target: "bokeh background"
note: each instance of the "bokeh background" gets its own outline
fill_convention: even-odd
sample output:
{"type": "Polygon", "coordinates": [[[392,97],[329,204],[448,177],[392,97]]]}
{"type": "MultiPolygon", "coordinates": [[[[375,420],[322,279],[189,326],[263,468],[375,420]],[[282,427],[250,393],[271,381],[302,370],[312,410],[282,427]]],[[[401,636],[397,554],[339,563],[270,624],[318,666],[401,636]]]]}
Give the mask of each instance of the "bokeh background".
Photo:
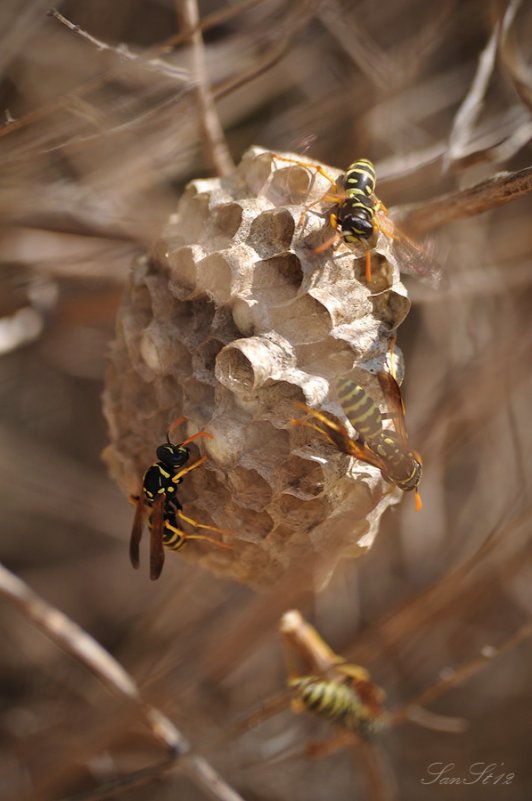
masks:
{"type": "MultiPolygon", "coordinates": [[[[410,497],[387,514],[376,544],[362,560],[346,562],[320,594],[299,590],[296,575],[263,595],[211,575],[172,553],[159,583],[131,571],[126,555],[133,510],[107,476],[99,455],[107,441],[100,403],[107,349],[131,260],[151,247],[188,179],[215,174],[219,162],[201,126],[196,76],[206,68],[221,127],[235,162],[250,144],[300,152],[341,168],[363,155],[377,163],[378,194],[388,206],[419,204],[531,163],[532,9],[526,2],[322,0],[200,2],[205,65],[189,45],[195,5],[167,0],[70,1],[57,8],[96,42],[59,23],[42,0],[3,0],[0,10],[0,380],[1,562],[95,637],[136,679],[146,699],[157,705],[246,801],[407,798],[530,799],[531,645],[524,635],[498,655],[496,650],[528,625],[532,604],[530,550],[531,201],[525,194],[507,204],[486,204],[484,212],[431,225],[434,250],[450,281],[437,291],[406,277],[414,308],[398,333],[408,369],[404,387],[411,440],[424,455],[423,511],[416,515],[410,497]],[[467,720],[464,733],[433,732],[410,723],[381,734],[371,747],[381,780],[371,781],[366,757],[354,744],[325,759],[305,755],[307,742],[335,734],[326,724],[283,710],[242,734],[232,725],[282,690],[286,676],[276,623],[283,611],[296,605],[338,652],[366,666],[388,695],[389,706],[401,706],[469,662],[472,676],[434,701],[431,711],[467,720]],[[515,776],[510,784],[423,785],[433,763],[454,764],[451,775],[466,777],[475,762],[515,776]]],[[[158,762],[163,752],[139,717],[45,636],[5,596],[1,602],[0,798],[12,799],[101,798],[97,789],[116,776],[158,762]]],[[[178,773],[160,773],[140,787],[123,786],[120,798],[202,800],[206,792],[178,773]]]]}

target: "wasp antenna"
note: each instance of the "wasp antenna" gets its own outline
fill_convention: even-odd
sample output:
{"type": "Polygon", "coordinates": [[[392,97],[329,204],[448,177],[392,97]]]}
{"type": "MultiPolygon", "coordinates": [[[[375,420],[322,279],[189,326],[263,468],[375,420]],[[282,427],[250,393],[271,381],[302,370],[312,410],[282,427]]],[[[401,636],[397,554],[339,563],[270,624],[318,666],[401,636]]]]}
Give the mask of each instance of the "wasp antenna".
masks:
{"type": "Polygon", "coordinates": [[[206,431],[200,431],[195,434],[189,437],[182,442],[181,445],[184,446],[201,437],[204,437],[210,439],[214,439],[213,435],[206,431]]]}
{"type": "Polygon", "coordinates": [[[168,444],[172,444],[169,438],[170,433],[171,433],[180,425],[189,419],[185,416],[180,416],[173,421],[170,425],[166,435],[168,444]]]}
{"type": "Polygon", "coordinates": [[[415,506],[416,512],[420,511],[422,508],[422,502],[421,497],[418,491],[416,489],[415,496],[415,506]]]}

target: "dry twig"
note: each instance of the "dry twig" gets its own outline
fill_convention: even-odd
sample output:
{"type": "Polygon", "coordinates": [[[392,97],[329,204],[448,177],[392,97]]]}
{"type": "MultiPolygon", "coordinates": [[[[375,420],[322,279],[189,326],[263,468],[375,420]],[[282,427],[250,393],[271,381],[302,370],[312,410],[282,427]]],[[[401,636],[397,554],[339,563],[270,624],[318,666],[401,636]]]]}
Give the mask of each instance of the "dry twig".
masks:
{"type": "Polygon", "coordinates": [[[241,797],[225,783],[204,758],[191,753],[188,742],[170,720],[160,711],[143,700],[138,687],[131,677],[115,659],[88,634],[59,610],[42,599],[17,577],[0,564],[0,595],[16,606],[26,618],[30,620],[67,653],[82,663],[104,684],[123,699],[133,704],[145,720],[155,739],[169,750],[170,759],[150,769],[124,777],[102,789],[103,794],[93,794],[85,797],[92,798],[103,798],[111,786],[115,790],[119,786],[126,788],[139,781],[144,782],[160,776],[168,766],[172,766],[179,757],[181,761],[177,765],[177,770],[186,775],[215,801],[242,801],[241,797]]]}
{"type": "Polygon", "coordinates": [[[196,0],[177,0],[178,13],[182,16],[189,35],[193,56],[193,68],[200,119],[200,123],[205,139],[209,159],[220,176],[230,175],[234,170],[234,163],[231,157],[221,122],[218,115],[208,75],[203,38],[199,23],[199,12],[196,0]]]}
{"type": "Polygon", "coordinates": [[[528,167],[512,173],[501,173],[490,179],[486,180],[466,189],[445,194],[430,201],[402,207],[401,220],[419,232],[435,229],[454,220],[480,214],[493,208],[510,202],[532,191],[532,167],[528,167]]]}
{"type": "Polygon", "coordinates": [[[118,662],[98,643],[87,633],[60,611],[42,599],[17,577],[0,564],[0,594],[19,608],[21,612],[66,652],[86,666],[97,678],[114,692],[136,706],[148,725],[154,737],[176,756],[186,752],[189,747],[185,739],[166,716],[143,700],[138,687],[130,676],[118,662]]]}
{"type": "Polygon", "coordinates": [[[486,45],[479,58],[477,70],[468,92],[456,114],[449,138],[449,147],[445,159],[445,167],[449,169],[453,162],[459,161],[467,144],[472,139],[472,131],[482,110],[484,98],[494,69],[501,26],[500,21],[495,27],[486,45]]]}
{"type": "Polygon", "coordinates": [[[90,34],[84,30],[78,25],[73,23],[54,8],[48,10],[48,15],[55,19],[67,28],[95,46],[100,51],[113,53],[123,60],[134,62],[139,65],[155,71],[177,80],[185,82],[189,85],[194,83],[188,70],[176,67],[156,57],[147,57],[143,54],[136,54],[131,52],[127,46],[123,45],[116,47],[108,44],[90,34]]]}
{"type": "Polygon", "coordinates": [[[521,54],[515,38],[515,20],[523,0],[511,0],[504,16],[499,51],[501,59],[520,98],[528,109],[532,109],[532,76],[529,66],[521,54]]]}
{"type": "Polygon", "coordinates": [[[453,688],[463,683],[480,672],[496,658],[505,654],[525,640],[532,636],[532,622],[528,622],[497,647],[486,646],[479,657],[464,664],[456,669],[451,671],[440,681],[428,688],[411,701],[390,712],[390,725],[396,726],[407,721],[419,723],[418,708],[432,703],[453,688]]]}

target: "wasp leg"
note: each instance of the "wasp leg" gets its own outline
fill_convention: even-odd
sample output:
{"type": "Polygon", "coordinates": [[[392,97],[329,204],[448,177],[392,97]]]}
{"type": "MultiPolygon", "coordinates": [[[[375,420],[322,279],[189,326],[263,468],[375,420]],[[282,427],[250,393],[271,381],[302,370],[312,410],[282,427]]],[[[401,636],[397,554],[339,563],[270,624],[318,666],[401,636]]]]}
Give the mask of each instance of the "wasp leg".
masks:
{"type": "MultiPolygon", "coordinates": [[[[203,540],[221,548],[230,549],[231,545],[220,541],[205,535],[199,535],[189,534],[183,530],[172,525],[166,520],[165,527],[172,532],[172,536],[165,541],[165,546],[173,550],[178,550],[182,548],[188,540],[203,540]]],[[[228,533],[227,531],[211,526],[201,524],[178,512],[179,517],[198,528],[204,528],[224,533],[228,533]]]]}
{"type": "Polygon", "coordinates": [[[334,233],[321,244],[314,249],[314,253],[319,254],[325,251],[334,245],[339,236],[337,218],[335,214],[330,214],[329,220],[330,224],[333,229],[334,233]]]}
{"type": "MultiPolygon", "coordinates": [[[[300,166],[309,169],[325,178],[336,191],[337,186],[336,180],[325,171],[320,165],[295,159],[275,155],[272,157],[276,160],[282,161],[300,166]]],[[[299,225],[303,225],[304,218],[310,209],[314,206],[320,203],[342,203],[345,199],[345,194],[341,195],[337,191],[330,193],[326,193],[322,196],[306,206],[304,208],[300,216],[299,225]]],[[[322,252],[321,250],[315,252],[322,252]]]]}
{"type": "Polygon", "coordinates": [[[295,418],[291,418],[289,421],[291,425],[305,427],[316,431],[326,438],[334,447],[336,444],[335,440],[330,436],[326,430],[313,423],[303,420],[295,418]]]}
{"type": "Polygon", "coordinates": [[[186,535],[186,541],[191,539],[196,540],[200,540],[205,541],[220,548],[227,549],[231,549],[232,547],[231,545],[207,536],[205,535],[186,535]]]}
{"type": "Polygon", "coordinates": [[[207,457],[204,456],[200,458],[195,462],[191,465],[183,468],[176,473],[172,478],[172,482],[176,483],[180,483],[184,475],[185,475],[195,469],[201,465],[206,461],[207,457]]]}
{"type": "MultiPolygon", "coordinates": [[[[223,534],[230,534],[233,533],[226,529],[222,529],[215,526],[200,523],[194,519],[187,516],[181,511],[177,511],[177,516],[182,520],[188,523],[196,528],[204,529],[214,531],[223,534]]],[[[188,539],[193,536],[197,538],[195,535],[186,535],[188,539]]]]}
{"type": "Polygon", "coordinates": [[[309,758],[317,759],[326,757],[344,748],[353,743],[353,734],[350,732],[340,732],[334,739],[323,741],[313,741],[308,743],[305,749],[305,753],[309,758]]]}
{"type": "Polygon", "coordinates": [[[371,257],[371,252],[372,251],[368,250],[365,255],[365,279],[368,284],[372,283],[371,257]]]}
{"type": "Polygon", "coordinates": [[[332,186],[336,187],[336,180],[329,175],[320,165],[314,163],[302,161],[295,159],[284,157],[274,154],[273,156],[274,160],[282,161],[294,164],[313,170],[321,175],[330,182],[332,186]]]}
{"type": "Polygon", "coordinates": [[[185,545],[187,537],[186,532],[173,525],[167,520],[164,523],[164,528],[172,533],[170,536],[164,539],[164,546],[172,550],[179,550],[185,545]]]}

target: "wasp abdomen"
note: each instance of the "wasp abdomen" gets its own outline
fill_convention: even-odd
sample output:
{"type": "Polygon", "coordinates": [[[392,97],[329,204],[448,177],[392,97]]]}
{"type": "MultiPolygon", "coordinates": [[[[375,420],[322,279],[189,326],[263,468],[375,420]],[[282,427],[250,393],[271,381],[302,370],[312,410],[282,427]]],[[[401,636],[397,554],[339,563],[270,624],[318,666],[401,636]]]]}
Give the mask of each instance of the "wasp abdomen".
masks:
{"type": "Polygon", "coordinates": [[[289,680],[289,686],[293,691],[297,700],[309,711],[347,729],[361,733],[365,733],[372,724],[370,709],[363,703],[355,690],[348,685],[314,676],[305,676],[289,680]]]}
{"type": "Polygon", "coordinates": [[[404,445],[394,432],[386,431],[371,442],[371,449],[385,461],[387,466],[386,477],[404,491],[408,491],[417,488],[421,478],[422,466],[414,454],[404,449],[404,445]]]}
{"type": "Polygon", "coordinates": [[[362,193],[368,197],[374,193],[376,181],[376,175],[374,166],[372,162],[366,159],[360,159],[350,164],[345,173],[344,180],[345,191],[348,197],[356,196],[362,193]]]}
{"type": "Polygon", "coordinates": [[[376,181],[375,169],[372,163],[366,159],[359,159],[351,164],[346,171],[343,181],[346,197],[340,207],[337,215],[343,237],[346,242],[353,243],[361,239],[368,239],[374,232],[373,220],[375,215],[376,201],[373,195],[376,181]]]}
{"type": "Polygon", "coordinates": [[[336,383],[338,398],[346,416],[353,426],[362,436],[365,440],[370,441],[382,432],[382,416],[373,398],[368,394],[364,388],[348,379],[338,379],[336,383]]]}

